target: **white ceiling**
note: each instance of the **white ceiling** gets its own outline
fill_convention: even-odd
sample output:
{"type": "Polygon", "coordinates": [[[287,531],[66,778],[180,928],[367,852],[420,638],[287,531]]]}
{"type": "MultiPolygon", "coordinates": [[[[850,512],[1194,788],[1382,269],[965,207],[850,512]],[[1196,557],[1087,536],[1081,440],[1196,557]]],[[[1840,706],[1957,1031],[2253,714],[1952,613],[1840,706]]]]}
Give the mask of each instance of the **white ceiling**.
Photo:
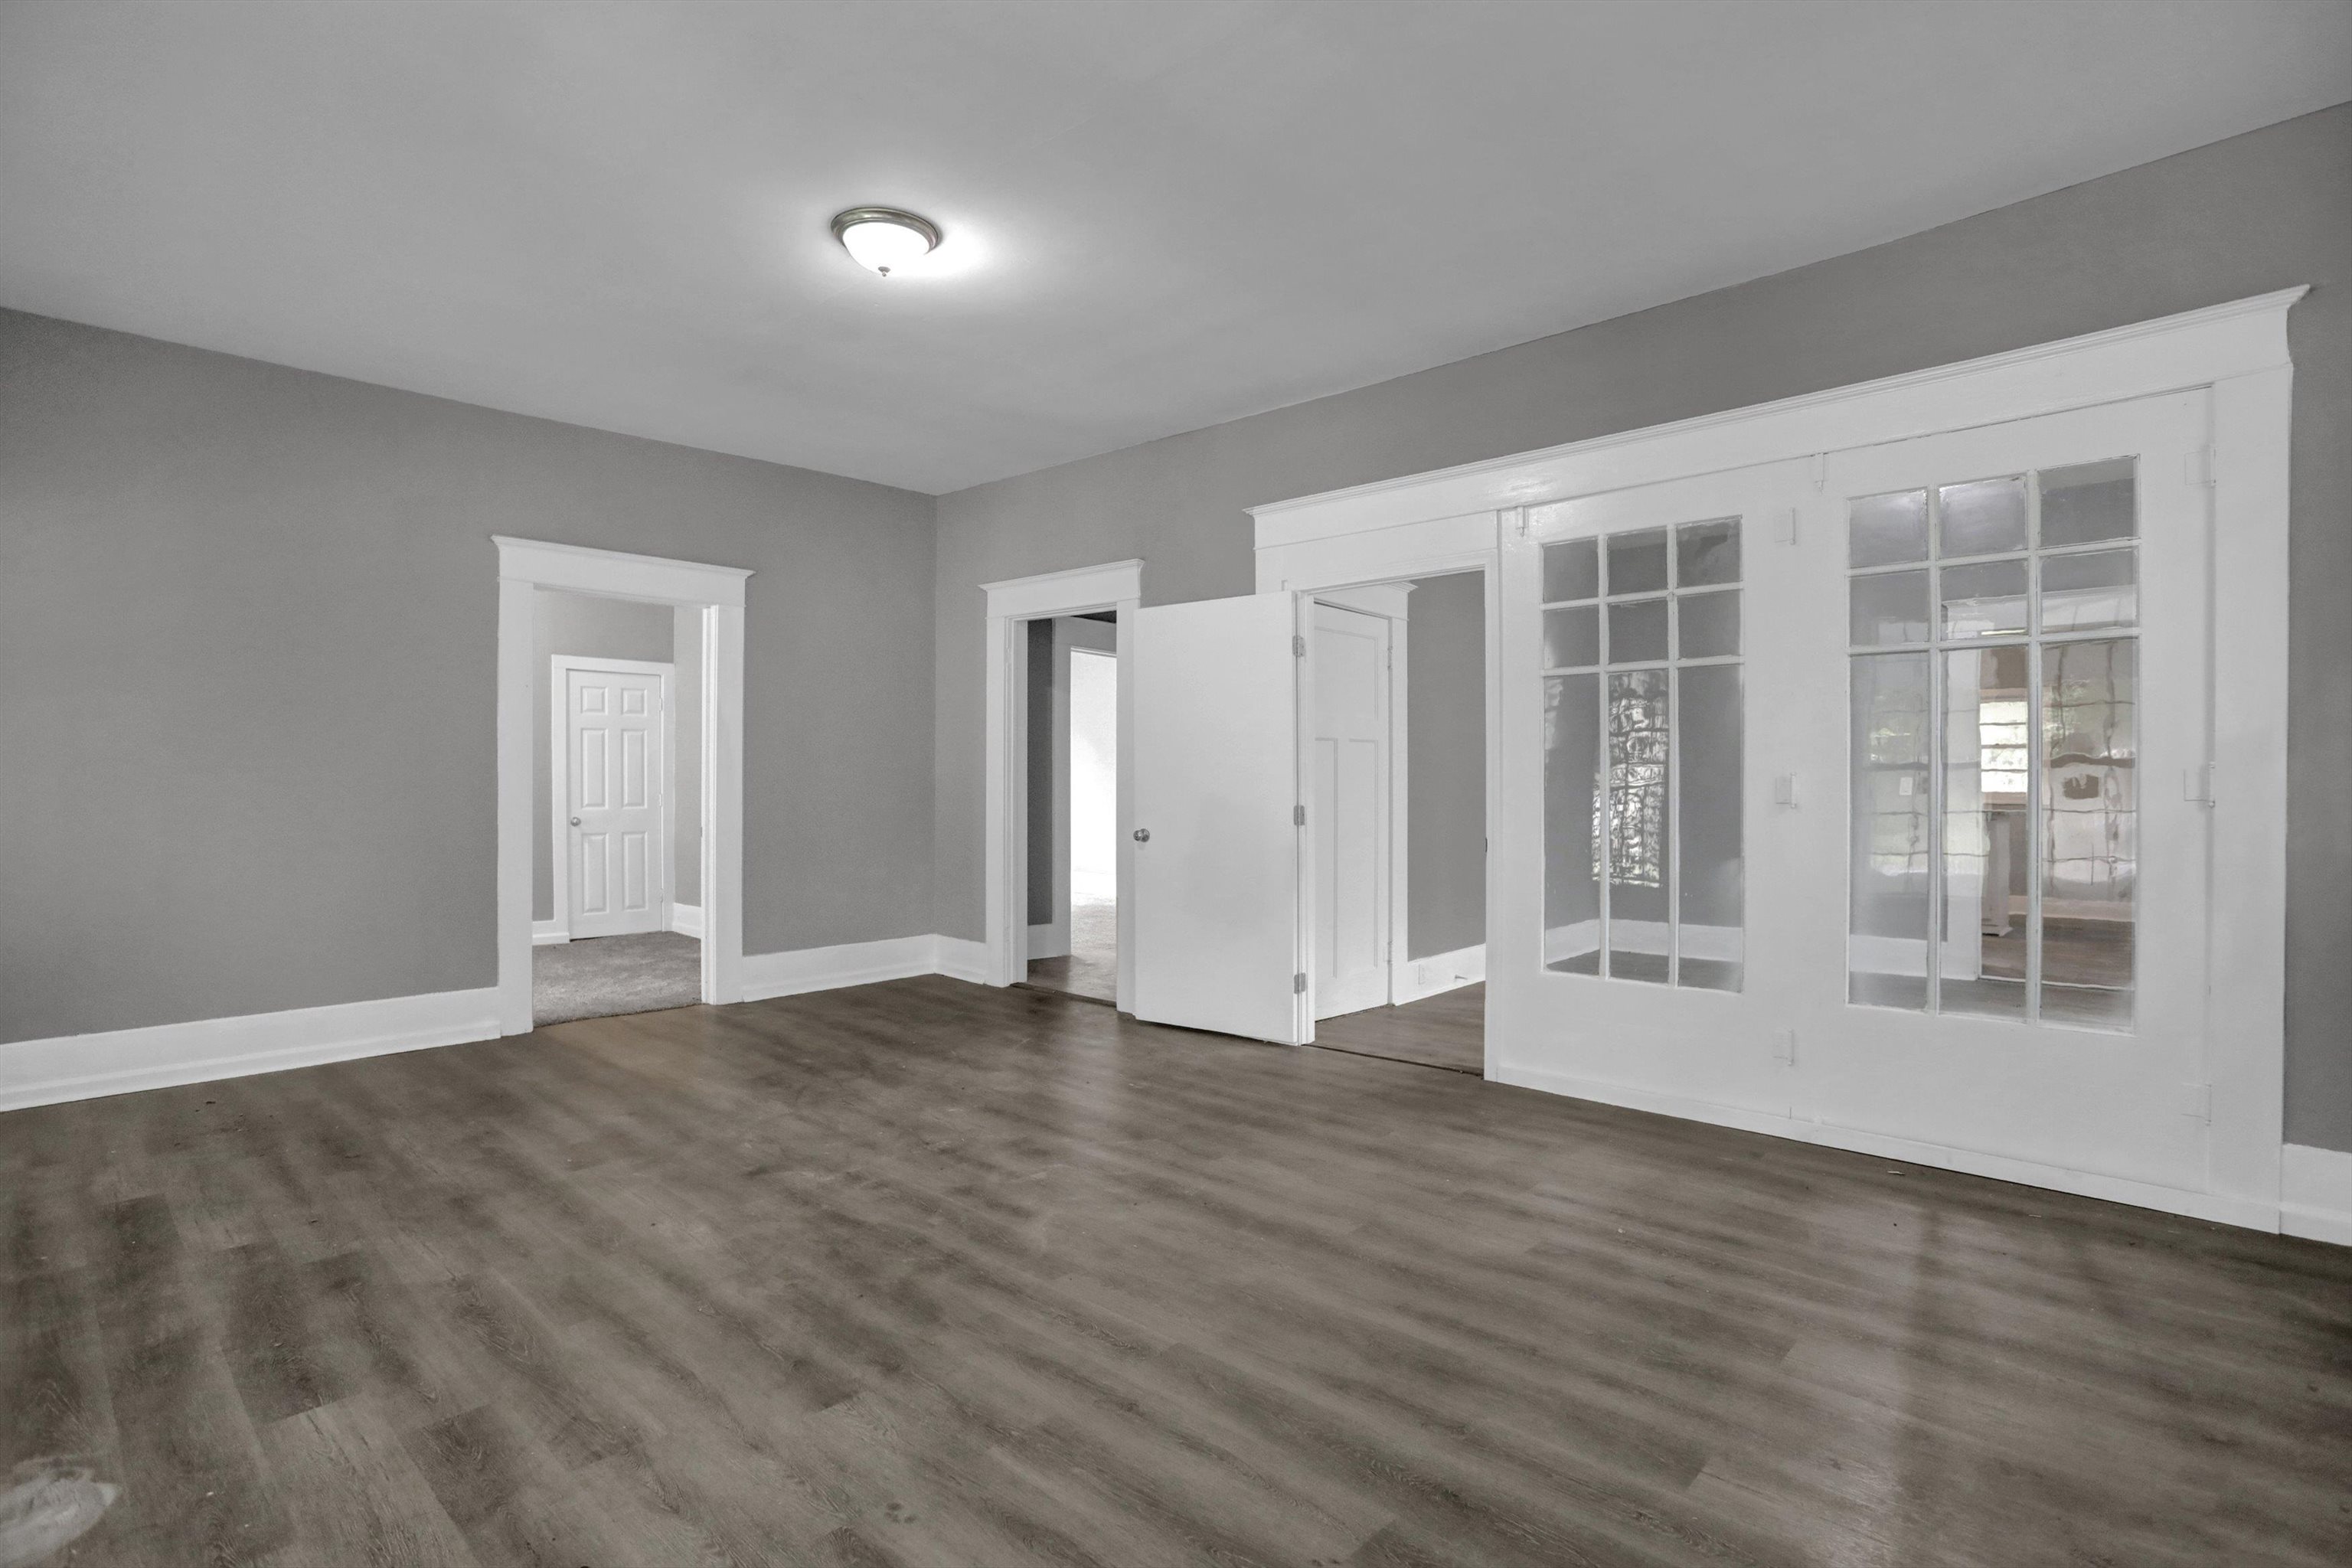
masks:
{"type": "Polygon", "coordinates": [[[0,28],[0,304],[515,410],[940,492],[1376,381],[1842,253],[2352,98],[2352,4],[2345,0],[8,0],[0,28]],[[882,280],[855,268],[826,232],[836,208],[901,204],[936,218],[948,237],[927,273],[882,280]]]}

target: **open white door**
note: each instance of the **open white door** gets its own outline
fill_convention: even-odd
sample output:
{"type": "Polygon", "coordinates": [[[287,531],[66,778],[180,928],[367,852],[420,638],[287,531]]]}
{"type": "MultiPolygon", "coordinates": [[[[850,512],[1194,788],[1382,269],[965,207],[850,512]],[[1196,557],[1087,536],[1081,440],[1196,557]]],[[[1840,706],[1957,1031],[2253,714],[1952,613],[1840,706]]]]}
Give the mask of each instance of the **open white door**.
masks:
{"type": "Polygon", "coordinates": [[[1142,609],[1136,617],[1131,664],[1135,849],[1133,859],[1134,1013],[1142,1019],[1288,1044],[1312,1038],[1302,977],[1307,967],[1300,915],[1303,830],[1299,824],[1299,629],[1293,595],[1269,594],[1142,609]]]}

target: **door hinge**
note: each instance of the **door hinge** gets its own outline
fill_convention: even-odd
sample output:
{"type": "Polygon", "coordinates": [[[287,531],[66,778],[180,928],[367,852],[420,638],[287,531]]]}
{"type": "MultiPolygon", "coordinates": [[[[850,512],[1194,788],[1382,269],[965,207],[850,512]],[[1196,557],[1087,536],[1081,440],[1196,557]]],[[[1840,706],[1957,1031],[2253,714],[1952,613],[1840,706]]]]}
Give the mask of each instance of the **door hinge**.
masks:
{"type": "Polygon", "coordinates": [[[1293,820],[1294,826],[1304,826],[1307,820],[1307,809],[1303,804],[1294,805],[1293,820]]]}
{"type": "Polygon", "coordinates": [[[2210,1122],[2212,1111],[2211,1087],[2210,1083],[2196,1082],[2181,1084],[2180,1108],[2181,1113],[2194,1120],[2210,1122]]]}
{"type": "Polygon", "coordinates": [[[1304,636],[1295,634],[1292,639],[1292,650],[1295,658],[1304,658],[1307,653],[1307,640],[1304,636]]]}
{"type": "Polygon", "coordinates": [[[2185,482],[2192,488],[2210,487],[2215,483],[2214,471],[2215,446],[2206,445],[2191,449],[2185,457],[2185,482]]]}
{"type": "Polygon", "coordinates": [[[1294,974],[1294,994],[1303,994],[1307,990],[1307,976],[1303,971],[1294,974]]]}

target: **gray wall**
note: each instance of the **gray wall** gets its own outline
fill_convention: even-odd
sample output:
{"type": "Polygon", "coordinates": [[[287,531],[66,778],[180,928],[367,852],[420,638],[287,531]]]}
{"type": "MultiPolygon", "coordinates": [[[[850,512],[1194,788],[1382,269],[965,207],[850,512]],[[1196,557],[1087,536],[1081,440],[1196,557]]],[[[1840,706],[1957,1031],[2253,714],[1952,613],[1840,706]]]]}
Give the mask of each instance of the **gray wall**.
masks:
{"type": "Polygon", "coordinates": [[[932,594],[932,500],[876,485],[542,421],[19,313],[0,312],[0,1041],[488,985],[494,981],[496,531],[753,568],[747,610],[745,950],[759,952],[922,933],[929,929],[932,651],[926,622],[906,611],[932,594]]]}
{"type": "Polygon", "coordinates": [[[1486,738],[1484,581],[1477,573],[1420,579],[1411,595],[1407,648],[1407,956],[1416,958],[1457,951],[1485,942],[1486,738]]]}
{"type": "MultiPolygon", "coordinates": [[[[591,595],[543,590],[534,594],[533,804],[539,828],[533,836],[533,920],[543,921],[555,917],[552,896],[551,771],[550,710],[553,700],[550,659],[555,654],[585,655],[661,663],[673,662],[680,611],[668,606],[591,595]]],[[[691,817],[698,813],[698,798],[682,795],[676,805],[677,838],[687,839],[691,817]]],[[[683,763],[684,737],[673,736],[672,744],[683,763]]],[[[679,901],[693,901],[680,890],[679,901]]]]}
{"type": "Polygon", "coordinates": [[[2287,1129],[2294,1140],[2348,1150],[2352,1143],[2352,105],[2339,107],[1854,254],[1396,380],[940,498],[939,505],[936,929],[951,936],[980,937],[983,582],[1140,555],[1148,603],[1247,593],[1254,584],[1247,506],[1783,397],[2106,328],[2303,282],[2315,289],[2291,318],[2295,382],[2291,784],[2287,1129]]]}

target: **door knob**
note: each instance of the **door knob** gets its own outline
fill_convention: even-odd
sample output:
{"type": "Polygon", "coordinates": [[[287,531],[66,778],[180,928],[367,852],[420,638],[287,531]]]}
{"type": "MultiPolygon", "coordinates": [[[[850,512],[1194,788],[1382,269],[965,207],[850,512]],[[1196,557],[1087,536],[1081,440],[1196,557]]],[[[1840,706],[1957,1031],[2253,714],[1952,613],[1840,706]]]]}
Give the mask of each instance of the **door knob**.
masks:
{"type": "Polygon", "coordinates": [[[582,820],[579,816],[575,816],[570,818],[570,825],[576,826],[581,825],[582,820]]]}
{"type": "Polygon", "coordinates": [[[1150,837],[1149,828],[1137,827],[1133,832],[1133,839],[1139,843],[1148,842],[1150,837]]]}

